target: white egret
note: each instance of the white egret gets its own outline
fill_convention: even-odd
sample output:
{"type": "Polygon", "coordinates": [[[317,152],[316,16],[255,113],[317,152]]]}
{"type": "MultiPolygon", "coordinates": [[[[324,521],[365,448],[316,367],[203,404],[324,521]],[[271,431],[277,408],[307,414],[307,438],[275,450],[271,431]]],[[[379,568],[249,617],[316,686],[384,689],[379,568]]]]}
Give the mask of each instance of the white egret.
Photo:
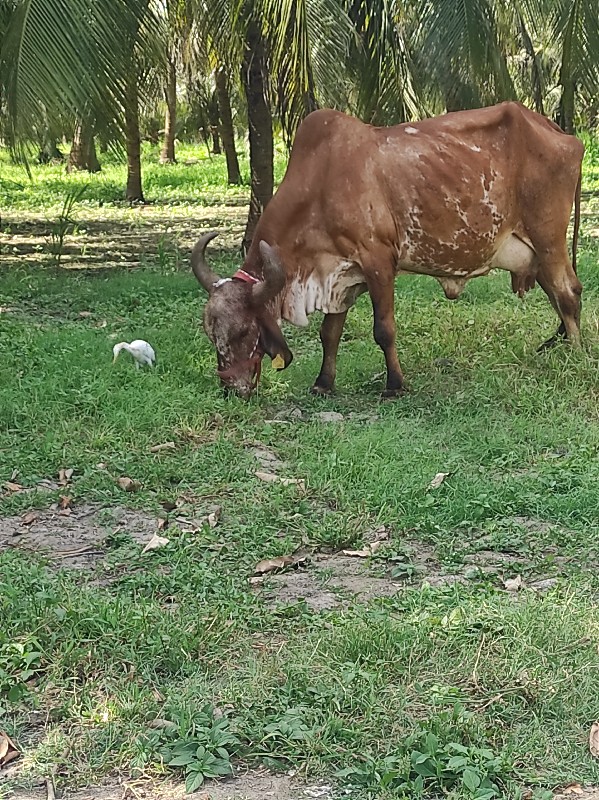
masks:
{"type": "Polygon", "coordinates": [[[130,343],[122,342],[114,345],[113,350],[113,363],[115,362],[121,350],[125,350],[131,354],[135,361],[135,365],[138,370],[140,366],[148,365],[153,367],[156,360],[155,351],[149,343],[143,340],[135,340],[130,343]]]}

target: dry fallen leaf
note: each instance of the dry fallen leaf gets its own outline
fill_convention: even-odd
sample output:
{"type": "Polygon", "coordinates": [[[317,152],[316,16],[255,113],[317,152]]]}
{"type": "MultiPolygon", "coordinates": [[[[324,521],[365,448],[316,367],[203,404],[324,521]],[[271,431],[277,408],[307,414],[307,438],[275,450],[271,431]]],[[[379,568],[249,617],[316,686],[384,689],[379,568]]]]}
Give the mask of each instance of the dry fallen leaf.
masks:
{"type": "Polygon", "coordinates": [[[579,783],[574,783],[565,787],[561,792],[562,795],[580,795],[584,794],[584,791],[579,783]]]}
{"type": "Polygon", "coordinates": [[[59,505],[60,509],[69,509],[73,506],[72,497],[64,495],[60,495],[59,505]]]}
{"type": "Polygon", "coordinates": [[[9,736],[4,732],[0,730],[0,769],[20,756],[20,752],[9,736]]]}
{"type": "Polygon", "coordinates": [[[341,553],[346,556],[353,557],[363,558],[367,558],[374,554],[380,547],[382,543],[381,541],[375,541],[365,546],[362,550],[342,550],[341,553]]]}
{"type": "Polygon", "coordinates": [[[74,470],[70,468],[66,469],[62,468],[58,472],[59,482],[61,485],[65,486],[69,483],[74,471],[74,470]]]}
{"type": "Polygon", "coordinates": [[[38,519],[39,515],[38,512],[30,511],[25,514],[22,519],[21,524],[24,526],[28,526],[38,519]]]}
{"type": "Polygon", "coordinates": [[[19,484],[15,483],[11,481],[8,481],[4,483],[4,487],[7,491],[15,493],[18,492],[22,491],[24,487],[19,484]]]}
{"type": "Polygon", "coordinates": [[[222,511],[221,507],[218,507],[206,517],[206,522],[210,528],[215,528],[217,525],[222,511]]]}
{"type": "Polygon", "coordinates": [[[248,579],[249,584],[252,585],[259,585],[263,583],[264,581],[264,577],[260,575],[258,576],[253,576],[248,579]]]}
{"type": "Polygon", "coordinates": [[[367,537],[369,541],[373,543],[385,541],[390,538],[390,529],[385,526],[386,525],[382,525],[377,528],[367,533],[367,537]]]}
{"type": "Polygon", "coordinates": [[[158,520],[157,528],[160,532],[160,530],[164,530],[168,525],[168,520],[165,518],[161,518],[159,519],[158,520]]]}
{"type": "Polygon", "coordinates": [[[445,480],[452,473],[448,473],[438,472],[429,484],[429,488],[436,489],[440,487],[445,480]]]}
{"type": "Polygon", "coordinates": [[[141,487],[141,483],[139,481],[131,479],[130,477],[123,476],[117,479],[117,483],[121,489],[127,492],[134,492],[138,491],[141,487]]]}
{"type": "Polygon", "coordinates": [[[170,540],[168,538],[159,536],[158,534],[154,534],[150,540],[146,545],[142,551],[142,553],[163,548],[168,544],[170,540]]]}
{"type": "Polygon", "coordinates": [[[520,590],[523,585],[523,581],[521,575],[517,575],[514,579],[506,579],[503,581],[505,589],[509,592],[516,592],[520,590]]]}
{"type": "Polygon", "coordinates": [[[80,311],[79,313],[79,317],[82,318],[88,318],[92,316],[92,312],[88,311],[80,311]]]}
{"type": "Polygon", "coordinates": [[[174,441],[170,441],[159,444],[150,447],[150,452],[155,453],[160,452],[164,450],[175,450],[176,446],[174,441]]]}
{"type": "Polygon", "coordinates": [[[295,560],[290,556],[280,556],[275,558],[262,560],[255,567],[253,572],[257,575],[262,575],[274,571],[282,569],[293,564],[295,560]]]}
{"type": "Polygon", "coordinates": [[[259,479],[264,482],[273,483],[280,483],[284,486],[293,485],[297,485],[301,490],[305,489],[305,482],[301,479],[280,477],[280,476],[270,473],[262,471],[257,471],[253,474],[259,479]]]}
{"type": "Polygon", "coordinates": [[[594,722],[591,727],[590,731],[589,742],[589,748],[591,753],[594,758],[599,758],[599,722],[594,722]]]}
{"type": "Polygon", "coordinates": [[[149,727],[153,729],[161,730],[165,730],[172,729],[177,727],[176,723],[165,719],[157,718],[149,723],[149,727]]]}
{"type": "Polygon", "coordinates": [[[292,556],[286,555],[260,561],[254,568],[254,575],[262,575],[289,567],[300,562],[292,556]]]}

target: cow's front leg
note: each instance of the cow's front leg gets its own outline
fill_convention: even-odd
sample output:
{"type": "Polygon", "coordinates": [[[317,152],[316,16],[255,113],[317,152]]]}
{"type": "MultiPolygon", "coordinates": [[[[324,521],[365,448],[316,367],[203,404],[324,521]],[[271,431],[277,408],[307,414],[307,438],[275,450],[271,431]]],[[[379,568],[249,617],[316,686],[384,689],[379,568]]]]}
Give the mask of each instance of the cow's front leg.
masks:
{"type": "Polygon", "coordinates": [[[395,346],[396,329],[394,315],[394,281],[382,283],[378,281],[369,286],[374,315],[374,339],[383,351],[386,363],[387,375],[386,387],[383,393],[383,397],[393,397],[401,395],[405,390],[404,381],[395,346]]]}
{"type": "Polygon", "coordinates": [[[331,393],[334,387],[336,372],[336,362],[339,344],[348,311],[336,314],[326,314],[320,330],[320,335],[323,351],[323,360],[320,372],[311,390],[314,395],[327,395],[331,393]]]}

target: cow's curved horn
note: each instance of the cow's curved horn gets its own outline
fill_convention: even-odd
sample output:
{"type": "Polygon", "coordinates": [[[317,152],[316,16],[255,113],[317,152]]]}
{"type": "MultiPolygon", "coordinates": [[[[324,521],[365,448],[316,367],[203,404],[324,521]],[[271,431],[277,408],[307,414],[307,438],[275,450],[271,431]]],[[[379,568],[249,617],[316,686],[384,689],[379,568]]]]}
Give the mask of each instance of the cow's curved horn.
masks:
{"type": "Polygon", "coordinates": [[[205,260],[205,250],[208,243],[218,235],[218,232],[213,231],[205,234],[201,237],[194,247],[191,256],[191,267],[195,276],[204,289],[210,294],[214,290],[214,285],[220,280],[219,276],[210,269],[205,260]]]}
{"type": "Polygon", "coordinates": [[[253,298],[256,304],[264,304],[273,298],[281,291],[285,284],[285,271],[282,263],[276,250],[263,240],[259,242],[259,247],[263,263],[263,281],[253,286],[253,298]]]}

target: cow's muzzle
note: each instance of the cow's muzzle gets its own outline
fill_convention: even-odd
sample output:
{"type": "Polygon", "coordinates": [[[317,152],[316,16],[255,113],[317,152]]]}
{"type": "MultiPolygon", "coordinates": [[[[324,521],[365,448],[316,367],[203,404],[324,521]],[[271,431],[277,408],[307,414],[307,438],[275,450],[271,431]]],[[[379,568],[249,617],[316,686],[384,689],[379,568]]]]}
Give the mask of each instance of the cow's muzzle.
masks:
{"type": "Polygon", "coordinates": [[[248,399],[255,391],[260,380],[262,359],[264,354],[260,352],[255,352],[253,356],[246,360],[235,362],[230,366],[226,368],[218,368],[217,373],[227,393],[233,392],[244,399],[248,399]]]}

